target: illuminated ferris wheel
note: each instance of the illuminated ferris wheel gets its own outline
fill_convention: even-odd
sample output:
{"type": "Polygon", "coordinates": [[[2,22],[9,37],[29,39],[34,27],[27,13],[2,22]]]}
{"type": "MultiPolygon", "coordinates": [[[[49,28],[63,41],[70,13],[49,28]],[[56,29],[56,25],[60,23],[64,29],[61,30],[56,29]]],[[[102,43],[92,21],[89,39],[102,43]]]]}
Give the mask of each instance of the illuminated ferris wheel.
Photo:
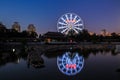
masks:
{"type": "Polygon", "coordinates": [[[84,25],[82,19],[77,15],[73,13],[67,13],[63,15],[59,18],[57,25],[58,32],[60,32],[67,35],[68,34],[71,32],[73,33],[71,34],[77,34],[84,29],[84,25]]]}
{"type": "Polygon", "coordinates": [[[84,63],[84,59],[82,55],[81,57],[78,53],[76,53],[67,52],[61,56],[58,56],[57,59],[57,64],[60,71],[64,74],[71,76],[71,75],[75,75],[81,71],[83,67],[84,63]]]}

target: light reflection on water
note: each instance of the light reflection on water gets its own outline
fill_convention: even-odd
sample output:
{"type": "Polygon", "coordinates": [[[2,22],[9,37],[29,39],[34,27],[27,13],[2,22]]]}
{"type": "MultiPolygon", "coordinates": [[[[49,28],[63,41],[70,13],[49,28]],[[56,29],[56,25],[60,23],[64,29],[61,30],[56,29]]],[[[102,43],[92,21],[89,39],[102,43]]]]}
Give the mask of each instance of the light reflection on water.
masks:
{"type": "Polygon", "coordinates": [[[82,69],[84,65],[84,60],[83,56],[80,56],[77,52],[71,53],[73,52],[65,52],[62,56],[58,56],[57,59],[57,64],[60,71],[64,74],[69,75],[69,76],[78,74],[82,69]]]}
{"type": "Polygon", "coordinates": [[[46,53],[41,54],[41,52],[34,50],[26,52],[22,51],[21,53],[14,54],[16,53],[6,52],[1,52],[0,55],[0,80],[91,80],[89,79],[96,80],[120,80],[120,73],[118,72],[115,71],[120,68],[120,54],[118,53],[114,53],[114,51],[108,50],[76,50],[71,52],[70,50],[62,51],[58,51],[46,53]],[[79,63],[80,63],[79,70],[72,73],[65,73],[64,75],[56,61],[60,61],[58,60],[65,57],[67,57],[66,62],[68,65],[68,67],[64,66],[64,68],[69,68],[72,70],[76,69],[70,65],[72,64],[76,64],[76,68],[79,63]],[[68,76],[68,75],[72,75],[73,76],[68,76]],[[73,55],[70,54],[75,54],[73,55]],[[75,58],[76,56],[77,58],[75,58]],[[78,62],[77,60],[78,59],[78,62]]]}

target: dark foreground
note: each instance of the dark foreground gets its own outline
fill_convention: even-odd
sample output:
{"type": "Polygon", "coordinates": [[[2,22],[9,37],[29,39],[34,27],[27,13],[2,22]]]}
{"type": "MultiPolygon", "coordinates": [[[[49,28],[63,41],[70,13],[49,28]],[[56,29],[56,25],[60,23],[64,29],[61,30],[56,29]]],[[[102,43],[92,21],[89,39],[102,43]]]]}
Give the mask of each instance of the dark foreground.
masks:
{"type": "MultiPolygon", "coordinates": [[[[7,48],[2,51],[0,51],[0,80],[120,80],[120,71],[119,73],[120,67],[120,54],[115,52],[115,45],[106,45],[106,47],[105,47],[101,45],[101,47],[96,44],[94,47],[90,45],[89,46],[85,45],[81,45],[84,47],[76,46],[78,47],[71,45],[73,46],[68,46],[67,50],[64,45],[62,47],[64,48],[58,49],[61,47],[52,48],[45,51],[46,50],[42,51],[37,47],[40,47],[40,45],[34,45],[34,47],[30,45],[29,46],[29,47],[25,45],[17,46],[11,46],[9,50],[6,50],[9,48],[7,48]]],[[[52,46],[54,45],[49,45],[47,44],[48,47],[52,46]]],[[[45,44],[44,47],[46,47],[45,44]]]]}

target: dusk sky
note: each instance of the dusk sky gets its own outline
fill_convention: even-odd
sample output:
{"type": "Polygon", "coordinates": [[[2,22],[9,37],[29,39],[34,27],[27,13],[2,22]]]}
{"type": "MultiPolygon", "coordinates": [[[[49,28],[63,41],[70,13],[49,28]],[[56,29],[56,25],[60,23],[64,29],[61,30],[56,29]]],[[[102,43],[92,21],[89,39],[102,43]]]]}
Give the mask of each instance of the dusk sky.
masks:
{"type": "Polygon", "coordinates": [[[63,14],[68,13],[75,13],[81,17],[84,23],[86,30],[87,28],[89,32],[90,31],[98,33],[103,29],[105,29],[109,32],[120,32],[120,0],[0,0],[0,22],[1,22],[6,25],[7,28],[11,28],[11,26],[14,22],[18,21],[21,26],[22,31],[23,30],[27,29],[27,26],[30,24],[34,24],[36,27],[38,33],[45,33],[48,31],[57,31],[57,22],[58,20],[63,14]]]}

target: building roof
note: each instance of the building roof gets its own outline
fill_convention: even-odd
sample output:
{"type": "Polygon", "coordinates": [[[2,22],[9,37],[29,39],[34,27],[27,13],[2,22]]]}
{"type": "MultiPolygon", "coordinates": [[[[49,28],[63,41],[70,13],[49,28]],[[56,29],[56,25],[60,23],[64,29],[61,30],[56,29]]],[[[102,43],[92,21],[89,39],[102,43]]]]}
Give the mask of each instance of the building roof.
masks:
{"type": "Polygon", "coordinates": [[[64,37],[64,34],[63,34],[59,32],[48,32],[44,34],[43,37],[55,38],[58,37],[64,37]]]}

